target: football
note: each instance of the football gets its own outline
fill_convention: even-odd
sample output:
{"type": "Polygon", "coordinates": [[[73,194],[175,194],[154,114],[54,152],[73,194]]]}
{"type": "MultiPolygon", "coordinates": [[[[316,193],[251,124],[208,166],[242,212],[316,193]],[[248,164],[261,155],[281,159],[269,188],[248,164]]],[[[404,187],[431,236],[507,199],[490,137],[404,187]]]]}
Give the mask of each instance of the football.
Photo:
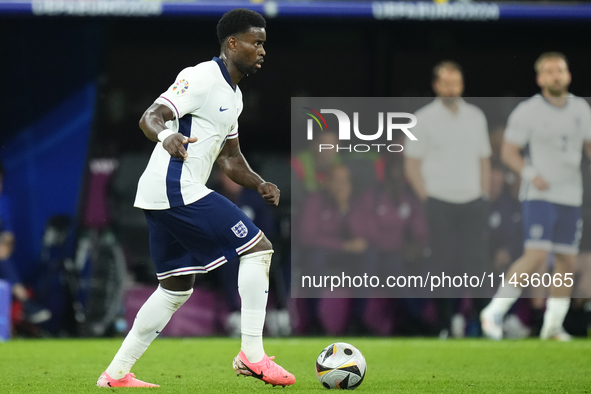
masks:
{"type": "Polygon", "coordinates": [[[358,387],[362,382],[365,376],[367,368],[366,361],[362,353],[355,347],[350,344],[341,342],[337,342],[330,345],[323,349],[316,361],[316,370],[317,378],[324,387],[328,389],[347,389],[352,390],[358,387]]]}

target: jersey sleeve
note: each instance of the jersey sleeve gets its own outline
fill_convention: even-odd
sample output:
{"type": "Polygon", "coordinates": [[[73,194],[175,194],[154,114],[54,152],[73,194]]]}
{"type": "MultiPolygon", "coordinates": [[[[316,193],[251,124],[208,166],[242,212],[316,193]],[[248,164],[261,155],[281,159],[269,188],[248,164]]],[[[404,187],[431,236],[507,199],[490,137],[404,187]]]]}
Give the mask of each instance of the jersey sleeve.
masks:
{"type": "Polygon", "coordinates": [[[238,122],[236,122],[236,124],[234,128],[230,131],[227,137],[227,139],[234,139],[238,137],[238,122]]]}
{"type": "Polygon", "coordinates": [[[591,142],[591,108],[587,102],[583,99],[584,115],[582,124],[584,137],[585,142],[591,142]]]}
{"type": "Polygon", "coordinates": [[[528,117],[529,115],[521,103],[510,115],[508,120],[503,139],[506,141],[519,147],[524,147],[528,143],[531,136],[531,130],[528,126],[529,121],[528,117]]]}
{"type": "Polygon", "coordinates": [[[165,105],[171,109],[178,120],[187,114],[194,112],[204,105],[207,100],[213,81],[206,71],[201,70],[191,67],[180,72],[175,81],[166,92],[162,93],[154,102],[165,105]]]}

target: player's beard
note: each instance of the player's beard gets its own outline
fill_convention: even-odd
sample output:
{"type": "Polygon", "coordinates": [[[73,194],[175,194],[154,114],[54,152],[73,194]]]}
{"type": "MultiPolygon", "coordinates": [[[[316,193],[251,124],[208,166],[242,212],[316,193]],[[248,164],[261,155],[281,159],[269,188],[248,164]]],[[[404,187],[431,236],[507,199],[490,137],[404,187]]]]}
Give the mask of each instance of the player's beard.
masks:
{"type": "Polygon", "coordinates": [[[567,91],[566,88],[558,88],[549,87],[548,89],[547,87],[547,92],[553,97],[559,97],[563,96],[566,92],[567,91]]]}
{"type": "Polygon", "coordinates": [[[550,96],[555,97],[559,97],[563,96],[567,93],[569,84],[561,84],[555,83],[557,84],[552,84],[547,86],[546,89],[550,96]]]}

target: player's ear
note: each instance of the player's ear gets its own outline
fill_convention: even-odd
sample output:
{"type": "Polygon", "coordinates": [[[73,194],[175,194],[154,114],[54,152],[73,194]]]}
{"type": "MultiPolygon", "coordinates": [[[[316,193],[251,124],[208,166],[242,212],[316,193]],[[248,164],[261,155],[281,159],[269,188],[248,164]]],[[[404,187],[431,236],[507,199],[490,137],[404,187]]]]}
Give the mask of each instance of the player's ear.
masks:
{"type": "Polygon", "coordinates": [[[228,48],[232,51],[236,51],[237,41],[236,37],[232,36],[230,36],[227,41],[228,48]]]}
{"type": "Polygon", "coordinates": [[[433,91],[437,96],[438,93],[438,86],[437,81],[433,81],[431,86],[433,91]]]}

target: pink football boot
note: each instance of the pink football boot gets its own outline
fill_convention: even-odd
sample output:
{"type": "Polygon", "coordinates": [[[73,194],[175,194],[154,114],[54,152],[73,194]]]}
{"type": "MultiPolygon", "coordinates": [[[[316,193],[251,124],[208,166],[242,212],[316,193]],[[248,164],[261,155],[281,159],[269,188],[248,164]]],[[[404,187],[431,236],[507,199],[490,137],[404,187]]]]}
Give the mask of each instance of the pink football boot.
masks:
{"type": "Polygon", "coordinates": [[[294,375],[290,373],[273,361],[274,357],[268,357],[266,354],[261,361],[257,363],[250,363],[242,351],[233,359],[233,367],[238,375],[252,376],[274,386],[279,385],[284,386],[295,384],[295,379],[294,375]]]}
{"type": "Polygon", "coordinates": [[[148,383],[135,378],[135,376],[133,373],[129,373],[122,378],[117,380],[112,378],[104,371],[99,378],[97,382],[97,386],[102,387],[160,387],[159,385],[148,383]]]}

